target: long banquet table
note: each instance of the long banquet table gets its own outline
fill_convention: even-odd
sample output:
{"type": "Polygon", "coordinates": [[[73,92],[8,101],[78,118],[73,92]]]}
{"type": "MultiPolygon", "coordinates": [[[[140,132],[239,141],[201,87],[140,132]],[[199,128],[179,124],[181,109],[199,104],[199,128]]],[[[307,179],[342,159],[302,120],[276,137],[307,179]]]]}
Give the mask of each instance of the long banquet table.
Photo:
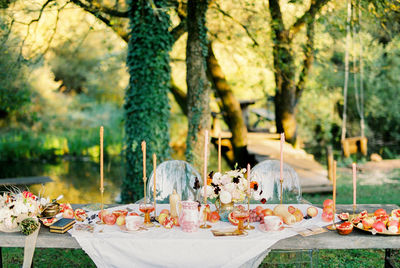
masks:
{"type": "MultiPolygon", "coordinates": [[[[390,255],[392,249],[400,249],[400,236],[394,236],[372,235],[370,233],[355,229],[350,235],[343,236],[337,234],[337,232],[331,231],[316,235],[305,237],[298,235],[281,240],[272,246],[271,250],[303,250],[326,249],[386,249],[385,263],[385,267],[392,267],[390,263],[390,255]]],[[[64,248],[77,249],[81,248],[77,241],[69,234],[60,234],[50,233],[48,228],[41,228],[36,245],[37,248],[64,248]]],[[[25,243],[25,236],[20,233],[0,233],[0,254],[2,247],[23,247],[25,243]]],[[[357,206],[357,211],[366,210],[371,212],[379,208],[383,208],[389,212],[394,209],[399,208],[397,205],[361,204],[357,206]]],[[[352,205],[337,205],[337,212],[347,212],[352,213],[352,205]]],[[[2,257],[0,256],[0,267],[2,267],[2,257]]]]}

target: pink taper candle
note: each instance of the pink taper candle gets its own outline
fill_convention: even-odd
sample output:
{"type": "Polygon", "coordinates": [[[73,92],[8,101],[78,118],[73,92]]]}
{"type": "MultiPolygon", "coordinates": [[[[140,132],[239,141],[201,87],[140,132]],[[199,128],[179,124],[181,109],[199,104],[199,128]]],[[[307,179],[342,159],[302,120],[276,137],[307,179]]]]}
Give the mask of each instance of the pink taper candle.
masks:
{"type": "Polygon", "coordinates": [[[280,140],[280,180],[283,181],[283,148],[285,140],[285,136],[284,133],[281,133],[280,140]]]}
{"type": "Polygon", "coordinates": [[[205,134],[204,149],[204,168],[203,172],[204,180],[204,204],[207,204],[207,165],[208,147],[208,130],[205,130],[205,134]]]}
{"type": "Polygon", "coordinates": [[[103,166],[103,143],[104,129],[102,125],[100,128],[100,190],[103,191],[104,189],[103,166]]]}
{"type": "Polygon", "coordinates": [[[146,178],[146,141],[142,141],[141,145],[143,154],[143,178],[146,178]]]}
{"type": "Polygon", "coordinates": [[[250,196],[251,191],[250,184],[251,186],[250,179],[250,165],[248,162],[247,167],[247,174],[248,186],[248,190],[250,196]]]}
{"type": "Polygon", "coordinates": [[[353,181],[353,208],[355,211],[356,205],[356,163],[353,163],[352,165],[353,181]]]}
{"type": "Polygon", "coordinates": [[[337,164],[336,159],[333,163],[333,208],[335,214],[336,212],[336,172],[337,164]]]}

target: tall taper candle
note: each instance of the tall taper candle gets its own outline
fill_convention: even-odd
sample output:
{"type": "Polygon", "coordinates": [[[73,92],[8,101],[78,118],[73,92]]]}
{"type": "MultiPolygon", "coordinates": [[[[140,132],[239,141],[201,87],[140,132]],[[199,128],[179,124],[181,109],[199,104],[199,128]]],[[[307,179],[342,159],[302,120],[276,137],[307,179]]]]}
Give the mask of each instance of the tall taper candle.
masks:
{"type": "Polygon", "coordinates": [[[142,141],[141,145],[143,154],[143,178],[147,177],[146,176],[146,141],[142,141]]]}
{"type": "Polygon", "coordinates": [[[207,166],[208,148],[208,130],[205,130],[205,136],[204,134],[205,139],[204,144],[204,168],[203,172],[204,180],[204,204],[207,204],[207,166]]]}
{"type": "Polygon", "coordinates": [[[156,176],[157,162],[157,158],[155,152],[153,155],[153,181],[154,187],[153,191],[154,207],[154,214],[156,217],[156,176]]]}
{"type": "Polygon", "coordinates": [[[283,181],[283,148],[285,140],[285,136],[284,133],[281,133],[280,138],[280,180],[283,181]]]}
{"type": "Polygon", "coordinates": [[[103,166],[103,143],[104,129],[102,125],[100,128],[100,190],[103,191],[104,189],[103,166]]]}
{"type": "Polygon", "coordinates": [[[333,212],[336,213],[336,171],[337,163],[336,159],[333,163],[333,212]]]}
{"type": "Polygon", "coordinates": [[[248,194],[250,198],[251,189],[250,186],[251,185],[250,180],[250,165],[248,162],[247,167],[247,172],[248,188],[248,194]]]}
{"type": "Polygon", "coordinates": [[[285,140],[285,136],[284,133],[281,133],[280,140],[280,185],[280,202],[282,205],[283,201],[283,148],[285,140]]]}
{"type": "Polygon", "coordinates": [[[221,133],[220,131],[218,138],[218,172],[221,173],[221,133]]]}
{"type": "Polygon", "coordinates": [[[355,213],[356,205],[356,163],[353,163],[352,166],[353,183],[353,209],[355,213]]]}

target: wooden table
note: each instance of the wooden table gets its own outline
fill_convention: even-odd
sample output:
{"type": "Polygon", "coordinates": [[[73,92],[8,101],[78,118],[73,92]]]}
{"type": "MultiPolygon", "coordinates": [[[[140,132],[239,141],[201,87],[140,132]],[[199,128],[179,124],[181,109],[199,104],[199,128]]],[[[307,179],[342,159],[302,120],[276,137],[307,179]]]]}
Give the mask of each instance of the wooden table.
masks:
{"type": "MultiPolygon", "coordinates": [[[[303,237],[299,235],[281,240],[270,249],[275,250],[305,250],[328,249],[386,249],[385,260],[385,267],[393,267],[390,262],[391,249],[400,249],[400,236],[393,236],[371,235],[370,233],[355,229],[350,235],[344,236],[338,235],[337,232],[331,231],[317,235],[307,237],[303,237]]],[[[41,248],[61,248],[80,249],[81,247],[73,237],[68,234],[58,234],[50,233],[47,228],[41,228],[37,241],[36,247],[41,248]]],[[[25,242],[25,236],[20,233],[0,233],[0,255],[1,253],[1,247],[23,247],[25,242]]],[[[371,213],[378,208],[384,208],[389,214],[393,209],[400,208],[396,205],[368,205],[358,205],[357,212],[365,209],[371,213]]],[[[337,205],[337,212],[347,212],[352,213],[352,205],[337,205]]],[[[0,256],[0,268],[3,259],[0,256]]]]}

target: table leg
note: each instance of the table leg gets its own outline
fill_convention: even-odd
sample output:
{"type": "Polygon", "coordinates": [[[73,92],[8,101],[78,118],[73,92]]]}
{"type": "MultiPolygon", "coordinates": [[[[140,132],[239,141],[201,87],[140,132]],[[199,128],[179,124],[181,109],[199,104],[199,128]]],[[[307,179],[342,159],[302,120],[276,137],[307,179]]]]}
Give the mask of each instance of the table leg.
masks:
{"type": "Polygon", "coordinates": [[[3,266],[2,261],[2,247],[0,247],[0,268],[4,267],[3,266]]]}
{"type": "Polygon", "coordinates": [[[392,251],[392,249],[385,249],[385,263],[384,267],[387,268],[394,268],[394,266],[391,259],[392,251]]]}

